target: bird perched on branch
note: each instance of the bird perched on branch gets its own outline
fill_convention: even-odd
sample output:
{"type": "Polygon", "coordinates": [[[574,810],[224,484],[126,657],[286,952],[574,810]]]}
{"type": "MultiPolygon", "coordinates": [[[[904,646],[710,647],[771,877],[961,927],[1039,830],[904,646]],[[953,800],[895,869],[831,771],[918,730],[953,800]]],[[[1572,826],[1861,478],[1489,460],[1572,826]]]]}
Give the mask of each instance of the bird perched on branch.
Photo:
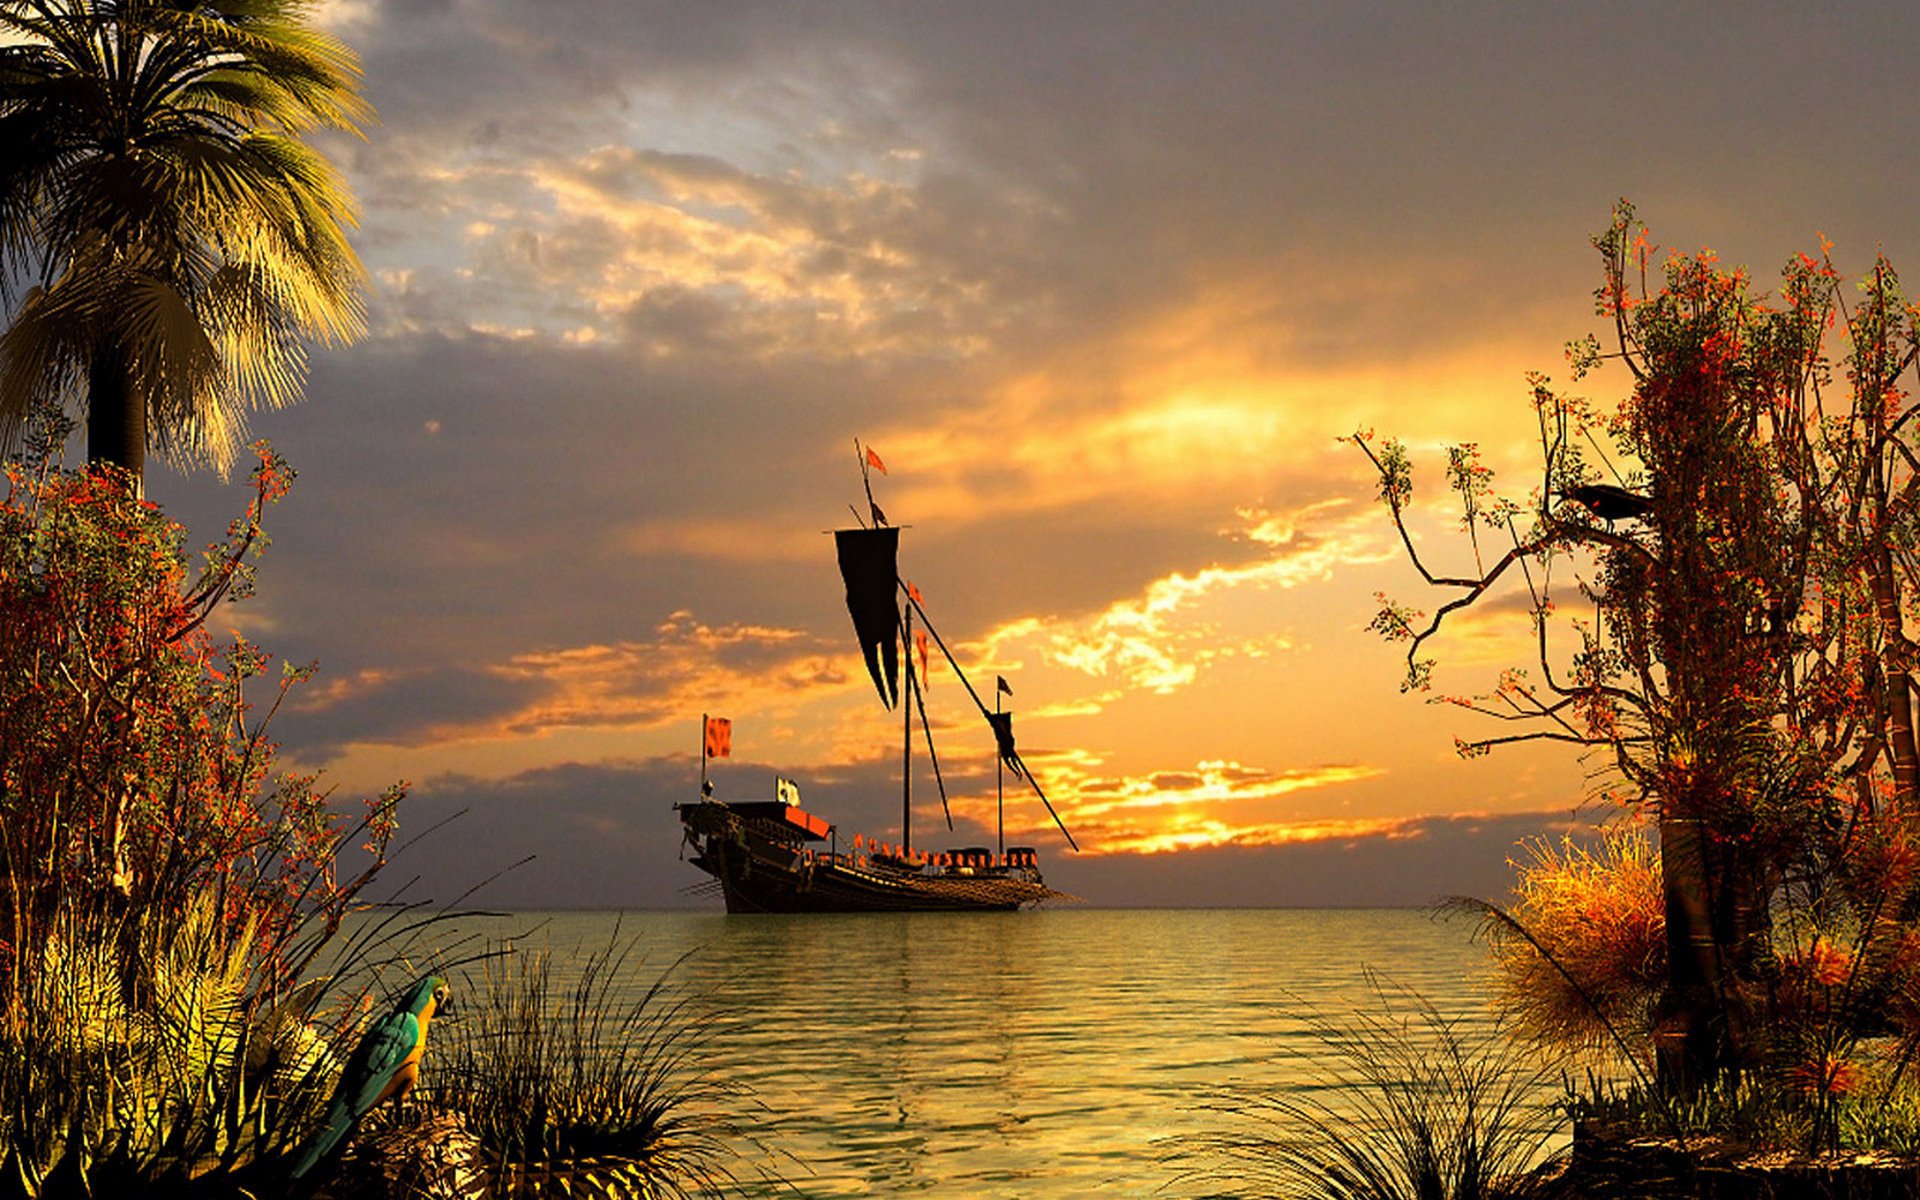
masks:
{"type": "Polygon", "coordinates": [[[1647,497],[1618,486],[1607,484],[1583,484],[1568,490],[1565,494],[1583,505],[1602,519],[1610,523],[1617,520],[1643,518],[1652,510],[1652,503],[1647,497]]]}
{"type": "Polygon", "coordinates": [[[428,1028],[435,1014],[448,1004],[449,987],[437,976],[426,976],[416,982],[393,1011],[373,1023],[361,1038],[341,1074],[320,1128],[309,1140],[291,1175],[298,1180],[334,1152],[346,1139],[361,1118],[378,1104],[404,1095],[414,1085],[426,1044],[428,1028]]]}

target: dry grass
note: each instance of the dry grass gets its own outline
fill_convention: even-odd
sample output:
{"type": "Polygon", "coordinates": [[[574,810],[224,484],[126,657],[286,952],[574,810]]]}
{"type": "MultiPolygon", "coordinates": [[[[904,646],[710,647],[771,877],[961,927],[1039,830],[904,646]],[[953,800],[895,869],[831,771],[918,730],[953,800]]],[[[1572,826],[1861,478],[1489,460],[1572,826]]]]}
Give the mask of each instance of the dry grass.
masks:
{"type": "Polygon", "coordinates": [[[63,912],[56,916],[33,970],[20,973],[0,1006],[0,1177],[13,1195],[41,1196],[197,1193],[218,1195],[224,1182],[239,1186],[312,1121],[324,1099],[318,1081],[336,1068],[326,1045],[283,998],[279,1003],[261,985],[254,924],[222,921],[216,901],[202,895],[174,920],[112,918],[63,912]]]}
{"type": "Polygon", "coordinates": [[[1530,845],[1531,861],[1519,864],[1510,924],[1496,920],[1485,923],[1495,949],[1494,993],[1499,1007],[1520,1034],[1544,1045],[1608,1051],[1624,1048],[1644,1058],[1651,1041],[1653,1008],[1665,983],[1666,951],[1661,871],[1656,850],[1646,836],[1633,827],[1615,827],[1596,845],[1540,841],[1530,845]]]}

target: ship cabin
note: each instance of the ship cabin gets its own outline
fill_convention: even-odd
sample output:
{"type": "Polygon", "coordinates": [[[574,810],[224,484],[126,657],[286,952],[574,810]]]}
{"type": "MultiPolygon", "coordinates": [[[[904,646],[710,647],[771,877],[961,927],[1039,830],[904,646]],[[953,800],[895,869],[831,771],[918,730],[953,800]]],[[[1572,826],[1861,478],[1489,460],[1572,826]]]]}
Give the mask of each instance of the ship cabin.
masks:
{"type": "Polygon", "coordinates": [[[770,837],[794,845],[804,842],[826,841],[831,833],[831,826],[827,821],[796,806],[779,800],[768,801],[730,802],[725,807],[746,820],[767,823],[761,827],[770,837]]]}

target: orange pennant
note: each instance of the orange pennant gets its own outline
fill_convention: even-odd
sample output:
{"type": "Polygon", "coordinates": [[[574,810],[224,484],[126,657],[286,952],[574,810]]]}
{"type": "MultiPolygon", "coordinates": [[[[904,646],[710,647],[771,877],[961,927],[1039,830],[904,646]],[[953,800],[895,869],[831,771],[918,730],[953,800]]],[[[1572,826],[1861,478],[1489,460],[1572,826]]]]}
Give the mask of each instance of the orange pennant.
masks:
{"type": "Polygon", "coordinates": [[[923,684],[927,681],[929,674],[929,645],[927,636],[924,631],[915,631],[915,644],[920,664],[920,677],[923,684]]]}
{"type": "Polygon", "coordinates": [[[885,464],[872,448],[868,447],[866,451],[866,460],[867,464],[884,475],[888,474],[885,464]]]}

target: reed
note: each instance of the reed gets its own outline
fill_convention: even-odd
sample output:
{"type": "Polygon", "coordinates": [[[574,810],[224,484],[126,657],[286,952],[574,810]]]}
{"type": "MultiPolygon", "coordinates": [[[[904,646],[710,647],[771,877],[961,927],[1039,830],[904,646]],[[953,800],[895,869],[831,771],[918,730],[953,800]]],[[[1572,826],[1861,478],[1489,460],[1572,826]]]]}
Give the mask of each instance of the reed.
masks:
{"type": "Polygon", "coordinates": [[[1313,1200],[1518,1200],[1546,1193],[1548,1175],[1535,1170],[1564,1122],[1545,1099],[1558,1077],[1556,1064],[1515,1044],[1498,1025],[1451,1018],[1411,991],[1389,988],[1374,980],[1378,1012],[1359,1012],[1342,1021],[1316,1017],[1311,1030],[1318,1047],[1309,1086],[1279,1094],[1227,1088],[1205,1108],[1229,1119],[1230,1129],[1179,1139],[1173,1156],[1188,1166],[1175,1182],[1213,1189],[1205,1194],[1313,1200]]]}

